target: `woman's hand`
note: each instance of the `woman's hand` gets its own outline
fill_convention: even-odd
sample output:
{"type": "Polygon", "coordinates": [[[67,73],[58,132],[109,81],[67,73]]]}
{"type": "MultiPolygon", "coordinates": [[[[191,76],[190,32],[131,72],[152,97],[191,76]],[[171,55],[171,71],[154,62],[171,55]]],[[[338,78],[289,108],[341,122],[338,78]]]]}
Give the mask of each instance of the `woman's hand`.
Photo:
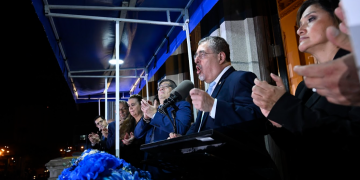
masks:
{"type": "Polygon", "coordinates": [[[260,81],[256,78],[254,82],[255,84],[252,89],[252,95],[253,101],[261,110],[264,116],[267,117],[272,108],[275,104],[286,91],[282,81],[281,78],[271,73],[271,75],[272,79],[276,82],[276,86],[271,85],[269,84],[265,81],[260,81]]]}
{"type": "Polygon", "coordinates": [[[127,132],[126,134],[123,140],[122,139],[123,144],[128,145],[130,145],[133,141],[135,138],[133,132],[130,132],[130,136],[127,132]]]}

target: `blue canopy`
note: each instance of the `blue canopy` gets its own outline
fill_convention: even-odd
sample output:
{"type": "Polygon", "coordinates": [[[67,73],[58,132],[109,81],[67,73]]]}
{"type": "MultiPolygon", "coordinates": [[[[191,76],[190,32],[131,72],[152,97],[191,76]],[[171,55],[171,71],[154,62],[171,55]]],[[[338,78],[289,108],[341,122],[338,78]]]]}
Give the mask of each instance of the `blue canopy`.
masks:
{"type": "Polygon", "coordinates": [[[95,102],[104,97],[105,84],[108,80],[108,98],[115,98],[115,66],[109,64],[109,60],[115,58],[116,26],[116,20],[121,19],[120,32],[119,58],[125,62],[120,65],[120,93],[122,97],[128,97],[131,91],[136,95],[146,84],[145,78],[150,79],[169,57],[186,38],[186,33],[181,25],[187,18],[190,33],[219,0],[99,0],[32,0],[36,12],[43,26],[63,74],[71,90],[76,103],[95,102]],[[170,11],[155,11],[163,8],[170,11]],[[132,20],[141,20],[141,22],[129,22],[132,20]],[[149,22],[144,24],[143,19],[149,22]],[[148,76],[144,77],[147,71],[148,76]],[[128,7],[123,9],[120,7],[128,7]]]}

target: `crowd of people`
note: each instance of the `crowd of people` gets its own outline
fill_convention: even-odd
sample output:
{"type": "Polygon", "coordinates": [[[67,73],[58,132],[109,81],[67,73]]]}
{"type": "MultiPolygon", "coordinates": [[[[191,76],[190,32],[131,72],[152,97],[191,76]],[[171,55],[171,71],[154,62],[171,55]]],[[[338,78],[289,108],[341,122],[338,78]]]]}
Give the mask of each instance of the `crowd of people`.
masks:
{"type": "MultiPolygon", "coordinates": [[[[158,110],[170,96],[171,91],[177,87],[176,83],[169,79],[164,79],[159,82],[157,95],[153,102],[144,99],[139,95],[132,95],[127,102],[119,101],[121,158],[137,166],[149,171],[154,179],[171,179],[171,173],[159,168],[140,164],[141,160],[152,159],[151,155],[140,151],[141,144],[150,143],[192,134],[211,129],[222,129],[229,132],[239,132],[238,136],[233,134],[233,138],[252,146],[255,150],[263,154],[265,158],[271,159],[265,147],[264,135],[270,135],[275,142],[286,155],[288,170],[295,179],[323,179],[327,178],[350,179],[359,179],[360,145],[360,83],[356,60],[353,49],[358,47],[352,47],[341,2],[334,0],[306,0],[299,8],[297,16],[299,43],[298,47],[300,51],[308,53],[315,57],[319,64],[303,66],[293,68],[298,73],[304,76],[304,80],[297,87],[295,95],[290,94],[285,88],[281,78],[274,74],[270,75],[277,85],[272,85],[265,81],[259,80],[254,73],[246,71],[237,71],[232,67],[230,57],[230,48],[225,39],[215,36],[206,37],[200,40],[194,58],[199,79],[209,84],[209,88],[205,91],[194,87],[189,93],[192,105],[198,110],[196,121],[192,123],[191,104],[183,99],[175,103],[175,107],[170,106],[166,110],[170,115],[177,106],[176,116],[169,121],[170,116],[166,116],[158,110]],[[239,134],[244,131],[250,132],[251,136],[244,137],[239,134]],[[176,130],[172,124],[176,123],[176,130]]],[[[94,118],[95,126],[101,130],[101,135],[92,132],[88,137],[93,148],[97,148],[115,155],[115,122],[108,123],[101,115],[94,118]]],[[[236,159],[237,154],[230,151],[223,156],[236,159]]],[[[278,179],[277,175],[263,173],[270,176],[263,179],[278,179]]],[[[241,167],[247,170],[239,171],[244,174],[253,169],[241,167]]],[[[250,179],[253,174],[249,173],[246,177],[250,179]]]]}

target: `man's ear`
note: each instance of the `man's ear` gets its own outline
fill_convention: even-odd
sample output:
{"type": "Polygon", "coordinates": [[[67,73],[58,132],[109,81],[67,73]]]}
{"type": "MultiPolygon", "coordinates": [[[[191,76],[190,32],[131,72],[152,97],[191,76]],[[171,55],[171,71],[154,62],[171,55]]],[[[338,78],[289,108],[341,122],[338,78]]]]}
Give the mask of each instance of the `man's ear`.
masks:
{"type": "Polygon", "coordinates": [[[221,64],[225,63],[226,59],[226,54],[224,52],[220,52],[219,55],[219,64],[221,64]]]}

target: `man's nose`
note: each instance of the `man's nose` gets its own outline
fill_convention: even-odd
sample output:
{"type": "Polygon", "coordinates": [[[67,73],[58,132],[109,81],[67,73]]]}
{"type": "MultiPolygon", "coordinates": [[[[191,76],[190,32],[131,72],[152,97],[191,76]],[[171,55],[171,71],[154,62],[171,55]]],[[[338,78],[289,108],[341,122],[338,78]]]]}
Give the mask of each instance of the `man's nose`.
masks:
{"type": "Polygon", "coordinates": [[[198,56],[194,59],[194,63],[197,64],[199,63],[199,57],[198,56]]]}

